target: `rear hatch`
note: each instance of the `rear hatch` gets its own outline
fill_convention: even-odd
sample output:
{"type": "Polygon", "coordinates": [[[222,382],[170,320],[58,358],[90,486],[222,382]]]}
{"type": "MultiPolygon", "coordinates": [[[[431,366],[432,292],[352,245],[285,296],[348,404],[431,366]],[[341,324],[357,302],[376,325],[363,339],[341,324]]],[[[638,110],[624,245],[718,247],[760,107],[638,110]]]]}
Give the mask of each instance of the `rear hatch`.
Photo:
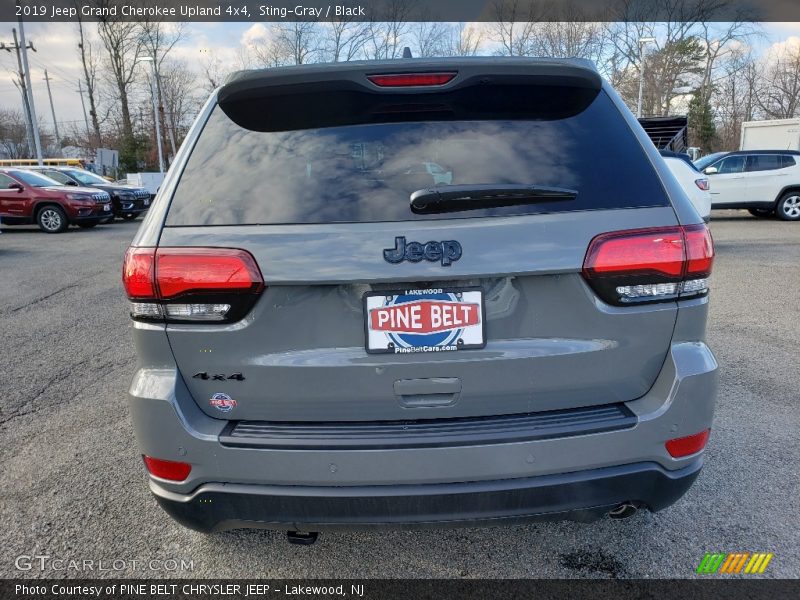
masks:
{"type": "Polygon", "coordinates": [[[243,249],[252,256],[265,284],[245,316],[230,323],[171,323],[166,330],[179,370],[199,407],[210,416],[226,419],[307,422],[398,421],[528,413],[629,401],[647,393],[664,362],[677,314],[677,302],[622,306],[602,301],[580,274],[591,239],[603,232],[678,225],[673,209],[639,141],[593,70],[577,62],[480,59],[471,61],[417,61],[280,69],[237,75],[222,88],[174,190],[158,247],[192,253],[194,247],[243,249]],[[415,207],[409,201],[414,192],[424,200],[415,207]]]}

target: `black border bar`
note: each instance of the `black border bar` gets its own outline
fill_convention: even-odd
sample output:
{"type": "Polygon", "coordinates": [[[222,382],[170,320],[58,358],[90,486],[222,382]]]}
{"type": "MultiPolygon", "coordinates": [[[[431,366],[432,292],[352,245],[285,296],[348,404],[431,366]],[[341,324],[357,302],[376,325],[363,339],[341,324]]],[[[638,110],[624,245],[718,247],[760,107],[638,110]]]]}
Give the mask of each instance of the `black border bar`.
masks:
{"type": "Polygon", "coordinates": [[[446,22],[549,22],[559,21],[700,22],[725,22],[732,21],[785,22],[800,21],[800,3],[796,0],[1,0],[0,5],[0,21],[14,21],[21,17],[25,22],[68,22],[105,20],[118,21],[243,22],[258,22],[333,21],[347,19],[355,21],[446,22]]]}
{"type": "Polygon", "coordinates": [[[347,598],[355,600],[439,600],[454,598],[461,600],[510,599],[518,598],[543,600],[566,598],[573,600],[612,598],[616,600],[640,599],[687,600],[723,599],[728,600],[767,598],[771,600],[795,599],[800,595],[800,580],[719,579],[688,580],[385,580],[366,579],[360,580],[200,580],[178,579],[167,580],[103,579],[83,580],[75,579],[3,580],[0,584],[0,596],[5,600],[38,598],[60,600],[82,600],[86,598],[99,598],[111,600],[172,600],[199,599],[252,600],[294,598],[347,598]],[[82,588],[102,588],[100,594],[56,592],[82,588]],[[44,593],[19,593],[16,586],[36,587],[44,593]],[[342,590],[343,594],[333,593],[312,593],[314,588],[321,590],[342,590]],[[307,590],[300,594],[290,592],[300,588],[307,590]],[[251,586],[261,586],[259,594],[251,586]]]}

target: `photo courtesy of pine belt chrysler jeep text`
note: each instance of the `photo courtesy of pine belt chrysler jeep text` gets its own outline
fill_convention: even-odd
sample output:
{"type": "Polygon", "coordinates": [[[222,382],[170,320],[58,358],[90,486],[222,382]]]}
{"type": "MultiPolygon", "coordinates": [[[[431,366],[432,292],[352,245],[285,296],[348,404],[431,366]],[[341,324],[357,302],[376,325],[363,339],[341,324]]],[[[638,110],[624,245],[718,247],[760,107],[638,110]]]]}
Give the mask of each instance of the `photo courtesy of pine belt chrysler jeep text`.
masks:
{"type": "Polygon", "coordinates": [[[712,423],[718,364],[704,341],[714,247],[705,223],[619,96],[587,61],[516,58],[459,58],[307,65],[235,73],[212,95],[196,121],[124,259],[123,275],[139,362],[128,393],[136,437],[156,500],[178,522],[204,532],[255,526],[310,533],[329,528],[445,526],[561,518],[582,521],[668,507],[684,494],[699,474],[712,423]]]}

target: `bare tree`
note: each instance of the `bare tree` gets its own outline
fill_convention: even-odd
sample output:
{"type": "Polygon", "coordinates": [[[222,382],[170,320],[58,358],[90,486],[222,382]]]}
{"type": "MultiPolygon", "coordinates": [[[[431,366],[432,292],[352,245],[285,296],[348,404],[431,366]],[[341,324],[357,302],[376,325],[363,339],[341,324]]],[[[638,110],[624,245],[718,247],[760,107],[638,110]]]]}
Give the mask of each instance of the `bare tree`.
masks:
{"type": "Polygon", "coordinates": [[[759,68],[750,48],[743,45],[733,48],[720,62],[721,74],[714,86],[711,103],[719,123],[717,130],[721,149],[739,148],[740,143],[741,122],[752,120],[757,116],[758,103],[757,99],[760,80],[759,68]]]}
{"type": "Polygon", "coordinates": [[[409,22],[416,4],[410,0],[386,0],[384,6],[384,12],[379,15],[382,20],[377,20],[368,22],[369,36],[369,41],[364,48],[366,58],[379,60],[384,59],[393,59],[401,56],[402,49],[406,44],[406,39],[410,26],[409,22]]]}
{"type": "Polygon", "coordinates": [[[758,99],[759,106],[765,111],[767,117],[775,119],[790,118],[800,115],[800,45],[788,46],[784,48],[771,51],[765,59],[766,67],[763,72],[763,84],[758,99]]]}
{"type": "Polygon", "coordinates": [[[200,51],[200,57],[199,61],[201,77],[204,83],[203,88],[206,92],[210,93],[222,84],[228,73],[224,67],[223,62],[216,51],[211,48],[202,48],[200,51]]]}
{"type": "MultiPolygon", "coordinates": [[[[102,143],[100,124],[97,109],[97,74],[99,66],[99,50],[96,44],[86,38],[82,20],[78,17],[78,29],[79,39],[78,46],[87,92],[89,103],[89,114],[91,118],[93,136],[92,145],[95,149],[100,147],[102,143]]],[[[78,16],[81,12],[77,11],[78,16]]]]}
{"type": "Polygon", "coordinates": [[[705,102],[710,101],[717,74],[717,67],[721,61],[743,43],[747,43],[751,37],[760,36],[760,26],[755,22],[752,14],[748,12],[740,12],[734,21],[730,21],[723,24],[704,22],[698,24],[701,31],[699,35],[703,46],[703,68],[702,79],[699,86],[700,92],[700,101],[705,102]]]}
{"type": "Polygon", "coordinates": [[[493,8],[495,20],[493,35],[494,40],[500,44],[498,54],[506,56],[528,56],[532,54],[532,42],[534,34],[535,24],[545,17],[545,10],[536,0],[494,0],[493,8]]]}
{"type": "Polygon", "coordinates": [[[480,52],[484,39],[484,32],[476,26],[463,23],[459,23],[449,28],[447,36],[445,40],[444,53],[445,56],[475,56],[480,52]]]}
{"type": "Polygon", "coordinates": [[[363,50],[364,46],[367,42],[370,31],[369,24],[361,21],[355,21],[353,17],[342,17],[324,25],[321,35],[323,39],[322,46],[322,55],[324,59],[330,62],[350,61],[357,57],[363,50]]]}
{"type": "Polygon", "coordinates": [[[645,114],[663,115],[668,114],[676,97],[686,94],[684,87],[702,71],[703,48],[698,37],[698,24],[710,21],[723,0],[653,0],[642,2],[631,0],[621,0],[618,10],[610,15],[616,21],[609,24],[607,36],[614,48],[611,52],[614,68],[619,70],[614,80],[623,96],[630,106],[635,105],[640,71],[644,68],[645,91],[643,105],[645,114]],[[644,38],[655,38],[654,50],[643,54],[640,40],[644,38]],[[666,19],[657,23],[649,21],[655,14],[666,19]],[[641,64],[643,55],[645,64],[641,64]]]}
{"type": "MultiPolygon", "coordinates": [[[[98,32],[107,53],[107,68],[116,89],[116,98],[119,104],[120,114],[120,127],[125,150],[130,151],[133,144],[133,128],[130,110],[129,94],[135,78],[137,63],[145,51],[145,46],[140,23],[121,20],[117,17],[102,16],[98,21],[98,32]]],[[[111,0],[95,0],[100,5],[107,8],[112,4],[111,0]]]]}
{"type": "Polygon", "coordinates": [[[532,55],[565,58],[576,57],[589,59],[597,63],[602,60],[607,44],[604,23],[590,21],[586,12],[571,2],[562,3],[547,7],[532,2],[520,5],[506,0],[505,4],[495,4],[495,11],[499,18],[511,18],[520,11],[528,21],[524,23],[500,22],[495,26],[500,40],[504,40],[505,54],[532,55]]]}
{"type": "Polygon", "coordinates": [[[579,21],[550,21],[537,24],[534,28],[534,34],[530,43],[531,52],[540,56],[559,57],[575,57],[589,59],[596,63],[601,62],[605,52],[607,39],[604,34],[604,27],[602,23],[579,21]]]}
{"type": "Polygon", "coordinates": [[[320,36],[318,23],[308,21],[299,21],[288,23],[279,23],[274,26],[274,43],[281,54],[289,58],[289,63],[297,65],[314,62],[320,51],[320,36]]]}
{"type": "Polygon", "coordinates": [[[142,21],[142,37],[146,52],[153,60],[156,88],[157,103],[161,129],[166,131],[173,157],[176,153],[177,149],[176,143],[175,123],[171,114],[165,112],[161,81],[161,69],[164,61],[172,49],[182,40],[186,37],[184,23],[167,23],[159,21],[142,21]]]}
{"type": "Polygon", "coordinates": [[[277,67],[292,64],[292,56],[288,47],[277,39],[275,28],[273,27],[270,31],[268,37],[260,39],[252,45],[250,49],[257,64],[262,67],[277,67]]]}
{"type": "Polygon", "coordinates": [[[169,60],[162,62],[161,71],[161,83],[165,112],[168,117],[178,145],[182,142],[190,125],[196,114],[198,105],[200,100],[195,94],[197,76],[184,61],[169,60]]]}
{"type": "Polygon", "coordinates": [[[450,37],[450,27],[447,23],[422,21],[409,24],[409,37],[414,56],[421,57],[428,57],[445,56],[448,45],[448,41],[450,37]]]}
{"type": "Polygon", "coordinates": [[[26,120],[21,111],[10,109],[0,109],[0,148],[5,156],[10,159],[23,158],[29,156],[29,149],[27,139],[26,120]]]}

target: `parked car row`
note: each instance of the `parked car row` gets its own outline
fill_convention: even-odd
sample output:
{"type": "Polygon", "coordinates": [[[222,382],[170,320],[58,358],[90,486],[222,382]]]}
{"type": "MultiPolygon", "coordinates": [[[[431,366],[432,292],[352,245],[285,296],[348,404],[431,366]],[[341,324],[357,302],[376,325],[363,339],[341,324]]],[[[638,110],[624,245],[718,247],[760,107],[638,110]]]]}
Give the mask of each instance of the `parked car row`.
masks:
{"type": "Polygon", "coordinates": [[[116,216],[128,221],[135,219],[149,208],[151,201],[150,193],[146,189],[112,183],[89,171],[71,167],[47,167],[34,167],[0,168],[0,215],[3,225],[18,225],[37,224],[41,230],[47,233],[61,233],[71,225],[87,228],[113,221],[116,216]]]}

